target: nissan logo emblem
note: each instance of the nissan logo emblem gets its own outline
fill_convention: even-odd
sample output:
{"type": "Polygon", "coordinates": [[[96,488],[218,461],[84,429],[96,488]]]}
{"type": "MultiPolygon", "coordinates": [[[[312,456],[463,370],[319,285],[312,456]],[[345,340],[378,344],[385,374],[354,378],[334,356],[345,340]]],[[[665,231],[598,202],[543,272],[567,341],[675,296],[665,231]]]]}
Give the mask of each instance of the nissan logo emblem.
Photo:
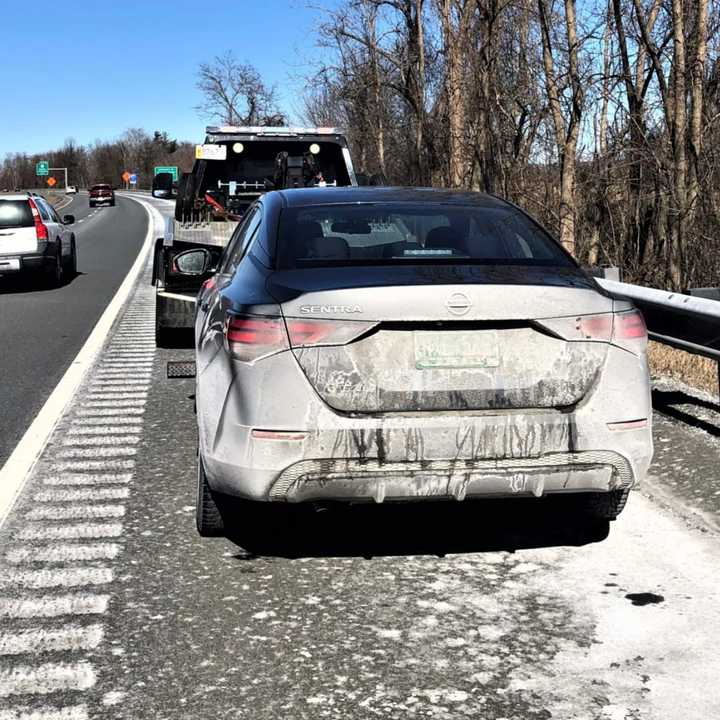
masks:
{"type": "Polygon", "coordinates": [[[472,303],[468,297],[462,292],[455,292],[449,296],[445,304],[448,311],[453,314],[458,316],[466,314],[472,306],[472,303]]]}

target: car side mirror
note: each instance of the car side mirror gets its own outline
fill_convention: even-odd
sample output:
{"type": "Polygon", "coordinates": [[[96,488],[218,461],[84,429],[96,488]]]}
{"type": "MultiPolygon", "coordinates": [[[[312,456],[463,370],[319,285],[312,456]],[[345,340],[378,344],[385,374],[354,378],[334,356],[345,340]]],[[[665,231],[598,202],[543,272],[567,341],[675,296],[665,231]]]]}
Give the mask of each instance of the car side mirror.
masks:
{"type": "Polygon", "coordinates": [[[75,223],[75,216],[70,214],[68,214],[63,216],[63,224],[66,225],[71,225],[75,223]]]}
{"type": "Polygon", "coordinates": [[[203,275],[214,270],[212,263],[212,255],[207,249],[192,249],[181,253],[176,256],[173,261],[174,269],[182,275],[197,276],[203,275]]]}

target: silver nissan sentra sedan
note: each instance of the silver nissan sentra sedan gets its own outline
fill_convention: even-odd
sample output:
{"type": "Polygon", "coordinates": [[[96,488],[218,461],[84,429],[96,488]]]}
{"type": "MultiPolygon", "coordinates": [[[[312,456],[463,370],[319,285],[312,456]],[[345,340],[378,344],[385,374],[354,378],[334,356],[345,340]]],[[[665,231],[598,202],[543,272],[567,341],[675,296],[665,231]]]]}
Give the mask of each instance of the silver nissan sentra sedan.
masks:
{"type": "Polygon", "coordinates": [[[197,526],[202,535],[224,534],[223,508],[229,497],[269,503],[409,501],[572,494],[578,510],[594,518],[614,519],[624,506],[630,488],[645,475],[652,456],[650,385],[646,354],[647,334],[641,314],[628,302],[611,299],[535,221],[514,205],[488,195],[432,189],[384,188],[315,188],[268,192],[244,216],[217,266],[207,250],[190,250],[176,258],[177,272],[209,276],[198,297],[196,318],[197,418],[199,433],[197,526]]]}

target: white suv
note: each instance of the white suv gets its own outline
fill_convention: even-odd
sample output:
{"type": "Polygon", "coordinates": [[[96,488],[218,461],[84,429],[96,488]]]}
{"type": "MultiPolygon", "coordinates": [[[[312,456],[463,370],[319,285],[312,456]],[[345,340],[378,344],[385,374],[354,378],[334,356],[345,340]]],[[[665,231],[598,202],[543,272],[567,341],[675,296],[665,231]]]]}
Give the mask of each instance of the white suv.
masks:
{"type": "Polygon", "coordinates": [[[41,273],[48,286],[61,286],[66,274],[73,277],[77,270],[77,262],[75,238],[69,226],[74,223],[74,216],[66,215],[61,219],[54,208],[42,197],[33,193],[0,194],[0,275],[30,272],[41,273]]]}

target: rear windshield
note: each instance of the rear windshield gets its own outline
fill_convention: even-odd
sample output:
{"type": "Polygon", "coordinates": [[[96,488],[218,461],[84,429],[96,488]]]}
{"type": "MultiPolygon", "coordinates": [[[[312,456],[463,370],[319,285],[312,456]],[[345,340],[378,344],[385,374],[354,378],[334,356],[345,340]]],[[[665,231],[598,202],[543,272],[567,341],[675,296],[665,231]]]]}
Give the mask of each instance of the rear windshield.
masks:
{"type": "Polygon", "coordinates": [[[100,184],[96,185],[92,185],[91,190],[110,190],[110,186],[105,184],[100,184]]]}
{"type": "Polygon", "coordinates": [[[34,223],[31,209],[28,200],[6,200],[0,199],[0,229],[5,228],[32,227],[34,223]]]}
{"type": "Polygon", "coordinates": [[[521,212],[510,206],[467,206],[396,204],[382,204],[317,206],[285,209],[281,212],[278,245],[278,267],[285,268],[390,264],[488,264],[574,267],[573,262],[550,236],[521,212]]]}

